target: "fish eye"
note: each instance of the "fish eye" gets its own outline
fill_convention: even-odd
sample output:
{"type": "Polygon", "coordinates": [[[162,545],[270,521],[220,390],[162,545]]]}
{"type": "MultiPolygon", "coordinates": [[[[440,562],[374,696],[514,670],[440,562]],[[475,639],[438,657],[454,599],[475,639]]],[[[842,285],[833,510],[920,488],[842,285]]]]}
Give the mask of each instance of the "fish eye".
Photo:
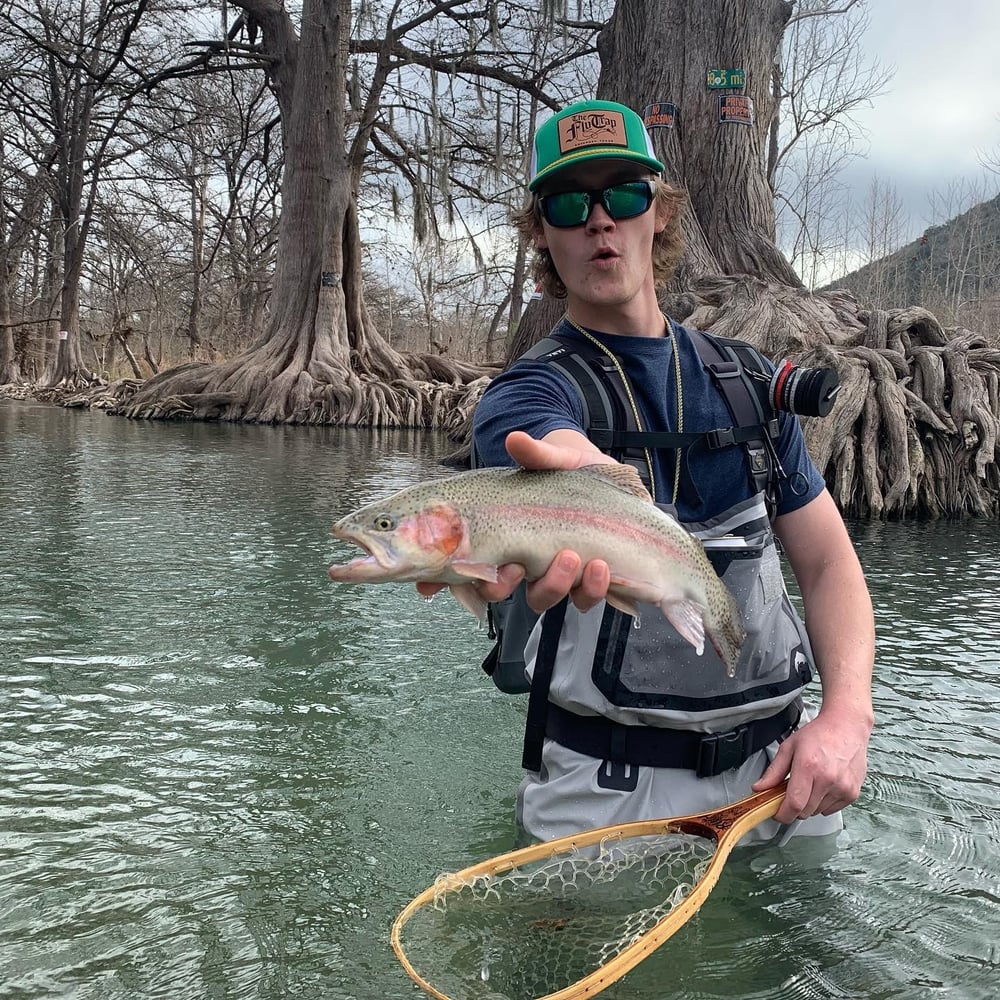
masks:
{"type": "Polygon", "coordinates": [[[391,515],[387,513],[380,513],[374,519],[374,527],[380,531],[391,531],[395,529],[396,525],[396,519],[391,515]]]}

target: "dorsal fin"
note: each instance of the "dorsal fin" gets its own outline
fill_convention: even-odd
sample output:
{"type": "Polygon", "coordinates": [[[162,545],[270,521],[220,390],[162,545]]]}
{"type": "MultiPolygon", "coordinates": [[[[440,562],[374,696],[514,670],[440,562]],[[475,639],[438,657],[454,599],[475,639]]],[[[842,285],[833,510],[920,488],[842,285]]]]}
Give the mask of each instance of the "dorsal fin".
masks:
{"type": "Polygon", "coordinates": [[[581,467],[578,471],[601,477],[608,480],[620,489],[652,503],[652,498],[643,483],[636,469],[630,465],[618,463],[599,463],[581,467]]]}

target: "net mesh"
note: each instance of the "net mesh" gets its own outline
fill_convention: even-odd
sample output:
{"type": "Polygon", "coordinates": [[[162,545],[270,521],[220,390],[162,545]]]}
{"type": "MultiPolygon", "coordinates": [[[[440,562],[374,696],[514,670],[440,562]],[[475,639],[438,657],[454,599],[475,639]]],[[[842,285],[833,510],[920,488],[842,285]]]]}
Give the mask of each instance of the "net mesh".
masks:
{"type": "Polygon", "coordinates": [[[495,874],[477,876],[456,884],[453,876],[442,876],[436,884],[432,902],[414,911],[401,933],[400,943],[417,972],[441,994],[462,1000],[527,1000],[562,990],[598,969],[655,926],[683,900],[706,871],[717,845],[709,838],[671,833],[610,841],[561,854],[495,874]]]}

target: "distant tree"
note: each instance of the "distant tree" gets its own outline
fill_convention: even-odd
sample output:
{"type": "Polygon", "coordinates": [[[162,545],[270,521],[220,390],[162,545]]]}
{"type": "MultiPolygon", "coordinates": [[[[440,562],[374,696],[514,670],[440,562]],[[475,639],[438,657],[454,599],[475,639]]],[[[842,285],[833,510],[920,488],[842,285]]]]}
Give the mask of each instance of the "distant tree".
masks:
{"type": "Polygon", "coordinates": [[[582,41],[556,45],[559,34],[540,12],[497,0],[484,5],[462,0],[351,3],[347,0],[305,0],[300,20],[268,0],[247,0],[233,4],[243,12],[222,41],[208,43],[183,72],[210,70],[218,59],[263,69],[280,108],[284,157],[278,254],[264,336],[250,351],[224,364],[181,367],[150,380],[123,409],[132,416],[168,415],[263,421],[417,424],[439,421],[441,392],[449,393],[456,415],[471,404],[485,369],[436,354],[402,355],[377,330],[364,299],[359,201],[365,175],[381,173],[386,207],[398,201],[397,182],[406,186],[417,240],[455,227],[462,198],[485,200],[492,187],[508,184],[502,165],[510,128],[520,135],[519,102],[500,102],[497,87],[544,101],[547,76],[574,52],[587,51],[587,27],[581,25],[582,41]]]}
{"type": "Polygon", "coordinates": [[[922,257],[923,303],[939,312],[950,323],[990,330],[1000,294],[1000,200],[997,196],[997,180],[986,176],[979,180],[964,180],[953,182],[931,193],[930,207],[933,224],[927,232],[928,237],[922,257]]]}
{"type": "Polygon", "coordinates": [[[157,106],[151,109],[151,140],[136,159],[140,176],[133,181],[131,193],[158,220],[159,227],[171,233],[177,249],[160,262],[177,288],[182,288],[182,311],[174,317],[174,329],[183,337],[186,353],[193,358],[207,336],[231,353],[238,353],[261,337],[278,228],[281,151],[276,107],[261,74],[233,73],[183,78],[159,89],[157,106]]]}
{"type": "Polygon", "coordinates": [[[893,256],[902,244],[909,219],[902,201],[894,185],[875,176],[870,185],[867,199],[862,208],[861,231],[864,239],[865,267],[865,283],[858,291],[862,299],[878,310],[905,304],[895,299],[898,287],[898,262],[893,256]]]}
{"type": "Polygon", "coordinates": [[[865,134],[854,117],[855,110],[869,105],[885,88],[894,72],[877,61],[865,62],[861,49],[862,39],[870,25],[864,0],[833,4],[825,0],[799,0],[784,32],[780,62],[774,69],[773,90],[779,104],[771,125],[767,171],[776,200],[778,240],[789,254],[790,262],[810,289],[835,275],[833,255],[845,245],[841,222],[850,209],[848,192],[838,178],[848,161],[863,154],[865,134]]]}
{"type": "Polygon", "coordinates": [[[60,0],[52,4],[15,3],[6,5],[0,13],[0,35],[18,54],[18,73],[0,75],[0,102],[19,109],[40,149],[52,149],[51,159],[44,158],[46,190],[56,208],[60,226],[59,249],[61,285],[57,310],[60,338],[49,376],[50,383],[78,384],[94,378],[83,356],[79,336],[80,284],[100,181],[109,164],[135,148],[135,122],[130,118],[135,96],[136,73],[128,55],[132,46],[143,49],[146,66],[164,46],[154,45],[148,31],[150,0],[128,5],[93,5],[81,0],[60,0]]]}
{"type": "Polygon", "coordinates": [[[44,181],[44,160],[40,165],[31,164],[13,139],[17,130],[17,123],[11,114],[0,116],[0,210],[0,383],[21,383],[25,377],[20,358],[24,351],[19,351],[14,332],[20,331],[22,346],[28,333],[37,322],[23,316],[15,321],[13,304],[18,285],[18,276],[24,259],[28,256],[43,219],[47,200],[44,181]]]}

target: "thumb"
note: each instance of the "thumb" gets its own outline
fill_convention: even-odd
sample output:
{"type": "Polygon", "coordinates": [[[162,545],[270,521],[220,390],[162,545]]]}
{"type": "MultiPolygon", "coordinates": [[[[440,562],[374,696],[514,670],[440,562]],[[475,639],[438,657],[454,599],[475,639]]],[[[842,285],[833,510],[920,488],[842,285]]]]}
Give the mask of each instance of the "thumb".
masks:
{"type": "Polygon", "coordinates": [[[508,454],[524,469],[569,469],[575,467],[575,458],[564,449],[559,448],[541,440],[533,439],[523,431],[513,431],[506,437],[505,444],[508,454]]]}
{"type": "Polygon", "coordinates": [[[761,776],[751,787],[754,792],[760,792],[775,787],[789,775],[791,760],[791,752],[786,743],[782,743],[773,760],[765,770],[761,776]]]}
{"type": "Polygon", "coordinates": [[[567,431],[565,440],[561,442],[535,439],[523,431],[512,431],[506,437],[505,446],[512,459],[523,468],[531,470],[571,470],[593,464],[614,463],[614,459],[593,447],[587,439],[573,431],[567,431]]]}

